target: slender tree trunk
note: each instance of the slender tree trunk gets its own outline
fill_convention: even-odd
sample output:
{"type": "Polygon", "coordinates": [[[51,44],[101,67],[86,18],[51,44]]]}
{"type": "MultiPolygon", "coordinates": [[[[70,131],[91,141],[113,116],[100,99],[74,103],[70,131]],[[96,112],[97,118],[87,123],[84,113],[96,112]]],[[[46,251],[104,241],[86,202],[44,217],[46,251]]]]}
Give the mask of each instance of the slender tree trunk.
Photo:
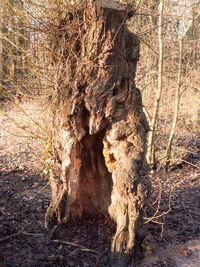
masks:
{"type": "Polygon", "coordinates": [[[8,71],[7,66],[7,46],[6,42],[4,38],[7,37],[8,30],[5,20],[6,22],[7,9],[6,11],[5,3],[1,2],[3,3],[0,3],[0,14],[2,14],[2,16],[0,19],[0,99],[3,100],[7,98],[8,96],[8,94],[4,87],[5,85],[5,81],[7,78],[8,71]]]}
{"type": "MultiPolygon", "coordinates": [[[[3,37],[2,39],[3,31],[3,27],[4,29],[3,23],[3,19],[2,17],[0,20],[0,99],[1,99],[3,91],[2,92],[3,88],[3,37]]],[[[3,17],[4,11],[3,4],[1,1],[0,6],[0,13],[2,16],[3,17]]]]}
{"type": "Polygon", "coordinates": [[[166,168],[167,168],[170,162],[169,161],[171,157],[172,151],[172,145],[176,128],[178,117],[179,112],[180,96],[181,96],[180,91],[181,86],[182,70],[183,52],[183,43],[184,39],[191,27],[194,21],[198,19],[200,15],[200,13],[198,13],[194,19],[189,24],[187,28],[184,27],[184,32],[182,33],[179,32],[179,28],[176,26],[175,28],[177,32],[179,40],[179,55],[178,72],[177,85],[176,90],[176,94],[174,110],[172,125],[170,135],[168,142],[167,148],[166,150],[167,160],[166,168]]]}
{"type": "Polygon", "coordinates": [[[83,29],[80,39],[75,33],[73,54],[67,45],[65,53],[67,60],[59,65],[57,75],[57,97],[54,104],[54,137],[53,142],[56,159],[54,170],[54,177],[51,181],[52,200],[46,214],[46,225],[67,223],[70,218],[80,218],[85,214],[108,214],[116,224],[116,232],[112,244],[112,249],[117,266],[126,266],[136,252],[137,240],[141,239],[142,225],[142,213],[149,191],[150,185],[146,173],[146,138],[148,127],[145,116],[142,110],[142,101],[140,92],[135,86],[134,80],[139,51],[139,40],[133,33],[125,32],[124,25],[126,13],[125,9],[115,1],[105,1],[99,0],[93,3],[87,1],[87,8],[83,17],[83,29]]]}
{"type": "Polygon", "coordinates": [[[160,9],[159,22],[158,29],[159,49],[159,56],[158,75],[158,83],[157,94],[155,99],[153,115],[151,122],[151,127],[150,125],[151,130],[149,135],[148,146],[147,160],[150,165],[155,165],[155,147],[154,142],[156,125],[158,116],[160,101],[162,90],[162,86],[163,66],[163,42],[162,23],[163,20],[162,15],[163,17],[164,0],[161,0],[160,3],[160,9]]]}
{"type": "Polygon", "coordinates": [[[179,43],[179,59],[178,74],[177,85],[176,92],[175,103],[173,119],[170,135],[167,147],[167,153],[166,151],[167,157],[168,161],[169,160],[171,156],[171,149],[174,136],[177,122],[178,118],[179,109],[180,97],[181,80],[182,70],[182,66],[183,48],[183,40],[184,39],[180,38],[179,43]]]}
{"type": "MultiPolygon", "coordinates": [[[[2,55],[3,49],[3,43],[1,37],[0,40],[0,95],[2,94],[3,84],[3,53],[2,55]]],[[[1,95],[0,98],[1,100],[1,95]]]]}

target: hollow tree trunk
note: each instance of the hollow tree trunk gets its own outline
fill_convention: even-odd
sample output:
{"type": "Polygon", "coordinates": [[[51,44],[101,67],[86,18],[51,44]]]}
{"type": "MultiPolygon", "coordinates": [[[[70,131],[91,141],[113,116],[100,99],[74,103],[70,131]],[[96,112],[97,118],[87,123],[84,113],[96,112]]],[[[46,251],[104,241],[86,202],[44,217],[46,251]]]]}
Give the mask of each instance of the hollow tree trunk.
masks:
{"type": "MultiPolygon", "coordinates": [[[[56,100],[54,106],[54,137],[53,142],[56,161],[54,171],[55,177],[51,180],[52,200],[46,214],[47,223],[59,224],[68,222],[69,218],[80,218],[85,214],[107,214],[115,221],[117,229],[112,244],[112,249],[118,266],[126,266],[126,261],[132,257],[136,243],[136,238],[140,230],[141,214],[150,188],[146,173],[146,135],[149,127],[142,109],[142,103],[140,91],[135,87],[134,79],[139,52],[139,42],[137,36],[123,29],[126,16],[125,8],[114,1],[98,0],[94,2],[87,0],[87,7],[83,13],[76,11],[82,21],[81,33],[72,34],[68,43],[69,35],[65,34],[65,55],[66,60],[59,64],[57,75],[57,85],[56,100]],[[67,44],[71,44],[70,49],[67,44]]],[[[65,16],[66,25],[75,19],[69,11],[65,16]]]]}

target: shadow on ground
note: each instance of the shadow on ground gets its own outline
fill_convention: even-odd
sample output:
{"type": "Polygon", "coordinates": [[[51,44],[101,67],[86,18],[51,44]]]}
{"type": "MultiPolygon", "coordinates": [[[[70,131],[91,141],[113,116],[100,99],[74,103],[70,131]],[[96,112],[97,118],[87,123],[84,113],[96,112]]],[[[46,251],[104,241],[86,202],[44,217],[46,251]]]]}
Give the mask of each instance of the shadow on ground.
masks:
{"type": "MultiPolygon", "coordinates": [[[[0,198],[0,266],[63,266],[82,267],[109,266],[109,260],[110,242],[114,233],[114,224],[107,218],[100,216],[93,218],[85,218],[81,221],[77,222],[70,221],[66,226],[51,229],[47,231],[44,226],[44,216],[50,200],[49,186],[46,180],[37,175],[25,175],[23,170],[19,170],[14,173],[1,173],[0,178],[1,193],[0,198]]],[[[197,266],[200,261],[200,246],[199,242],[200,224],[200,184],[199,186],[200,174],[193,167],[183,167],[175,170],[169,174],[154,172],[151,176],[153,186],[151,203],[158,197],[159,188],[162,188],[162,196],[160,204],[160,211],[168,211],[170,186],[173,184],[177,184],[175,191],[172,196],[171,203],[172,211],[159,219],[159,222],[164,223],[162,232],[161,225],[151,222],[147,224],[147,236],[143,243],[144,253],[143,261],[132,266],[197,266]]],[[[149,207],[146,212],[149,217],[153,215],[153,209],[149,207]]]]}

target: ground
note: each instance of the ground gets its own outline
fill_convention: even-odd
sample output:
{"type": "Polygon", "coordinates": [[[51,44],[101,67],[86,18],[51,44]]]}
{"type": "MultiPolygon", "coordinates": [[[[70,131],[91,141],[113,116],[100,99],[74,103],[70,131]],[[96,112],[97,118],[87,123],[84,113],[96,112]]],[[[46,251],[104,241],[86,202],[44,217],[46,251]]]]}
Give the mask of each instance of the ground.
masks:
{"type": "MultiPolygon", "coordinates": [[[[109,256],[110,242],[115,231],[113,222],[108,218],[101,216],[86,218],[80,221],[70,221],[66,226],[45,229],[44,216],[50,200],[50,190],[47,179],[40,175],[43,166],[42,159],[45,153],[44,140],[29,138],[24,133],[42,134],[25,123],[20,130],[10,117],[15,118],[15,122],[19,122],[21,118],[16,119],[16,112],[1,108],[5,114],[0,117],[0,126],[2,130],[0,134],[0,250],[0,266],[54,266],[91,267],[110,266],[108,262],[109,256]]],[[[200,161],[200,138],[198,130],[188,138],[182,136],[178,141],[179,147],[187,142],[187,151],[180,160],[172,163],[167,174],[160,164],[157,170],[148,172],[152,183],[152,189],[151,198],[145,211],[146,215],[144,219],[146,223],[147,235],[142,245],[143,251],[143,257],[133,266],[180,266],[189,267],[200,266],[200,161]]]]}

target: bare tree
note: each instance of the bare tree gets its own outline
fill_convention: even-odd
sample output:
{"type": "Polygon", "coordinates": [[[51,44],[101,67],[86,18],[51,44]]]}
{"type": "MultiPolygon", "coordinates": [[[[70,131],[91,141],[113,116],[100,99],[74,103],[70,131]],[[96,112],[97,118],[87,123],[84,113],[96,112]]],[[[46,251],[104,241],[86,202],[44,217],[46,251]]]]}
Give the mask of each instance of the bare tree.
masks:
{"type": "MultiPolygon", "coordinates": [[[[194,21],[199,18],[200,14],[199,12],[191,21],[189,21],[187,28],[186,26],[186,22],[187,21],[183,20],[183,28],[182,26],[180,30],[174,23],[174,26],[178,36],[179,46],[179,52],[178,69],[177,84],[176,89],[176,93],[173,118],[171,129],[171,130],[166,151],[167,157],[167,161],[168,159],[167,165],[169,164],[169,160],[171,157],[172,149],[172,145],[174,137],[176,127],[178,118],[180,101],[181,93],[180,95],[181,83],[182,75],[183,55],[183,42],[189,30],[193,24],[194,21]]],[[[185,13],[186,11],[186,6],[184,11],[185,13]]]]}

